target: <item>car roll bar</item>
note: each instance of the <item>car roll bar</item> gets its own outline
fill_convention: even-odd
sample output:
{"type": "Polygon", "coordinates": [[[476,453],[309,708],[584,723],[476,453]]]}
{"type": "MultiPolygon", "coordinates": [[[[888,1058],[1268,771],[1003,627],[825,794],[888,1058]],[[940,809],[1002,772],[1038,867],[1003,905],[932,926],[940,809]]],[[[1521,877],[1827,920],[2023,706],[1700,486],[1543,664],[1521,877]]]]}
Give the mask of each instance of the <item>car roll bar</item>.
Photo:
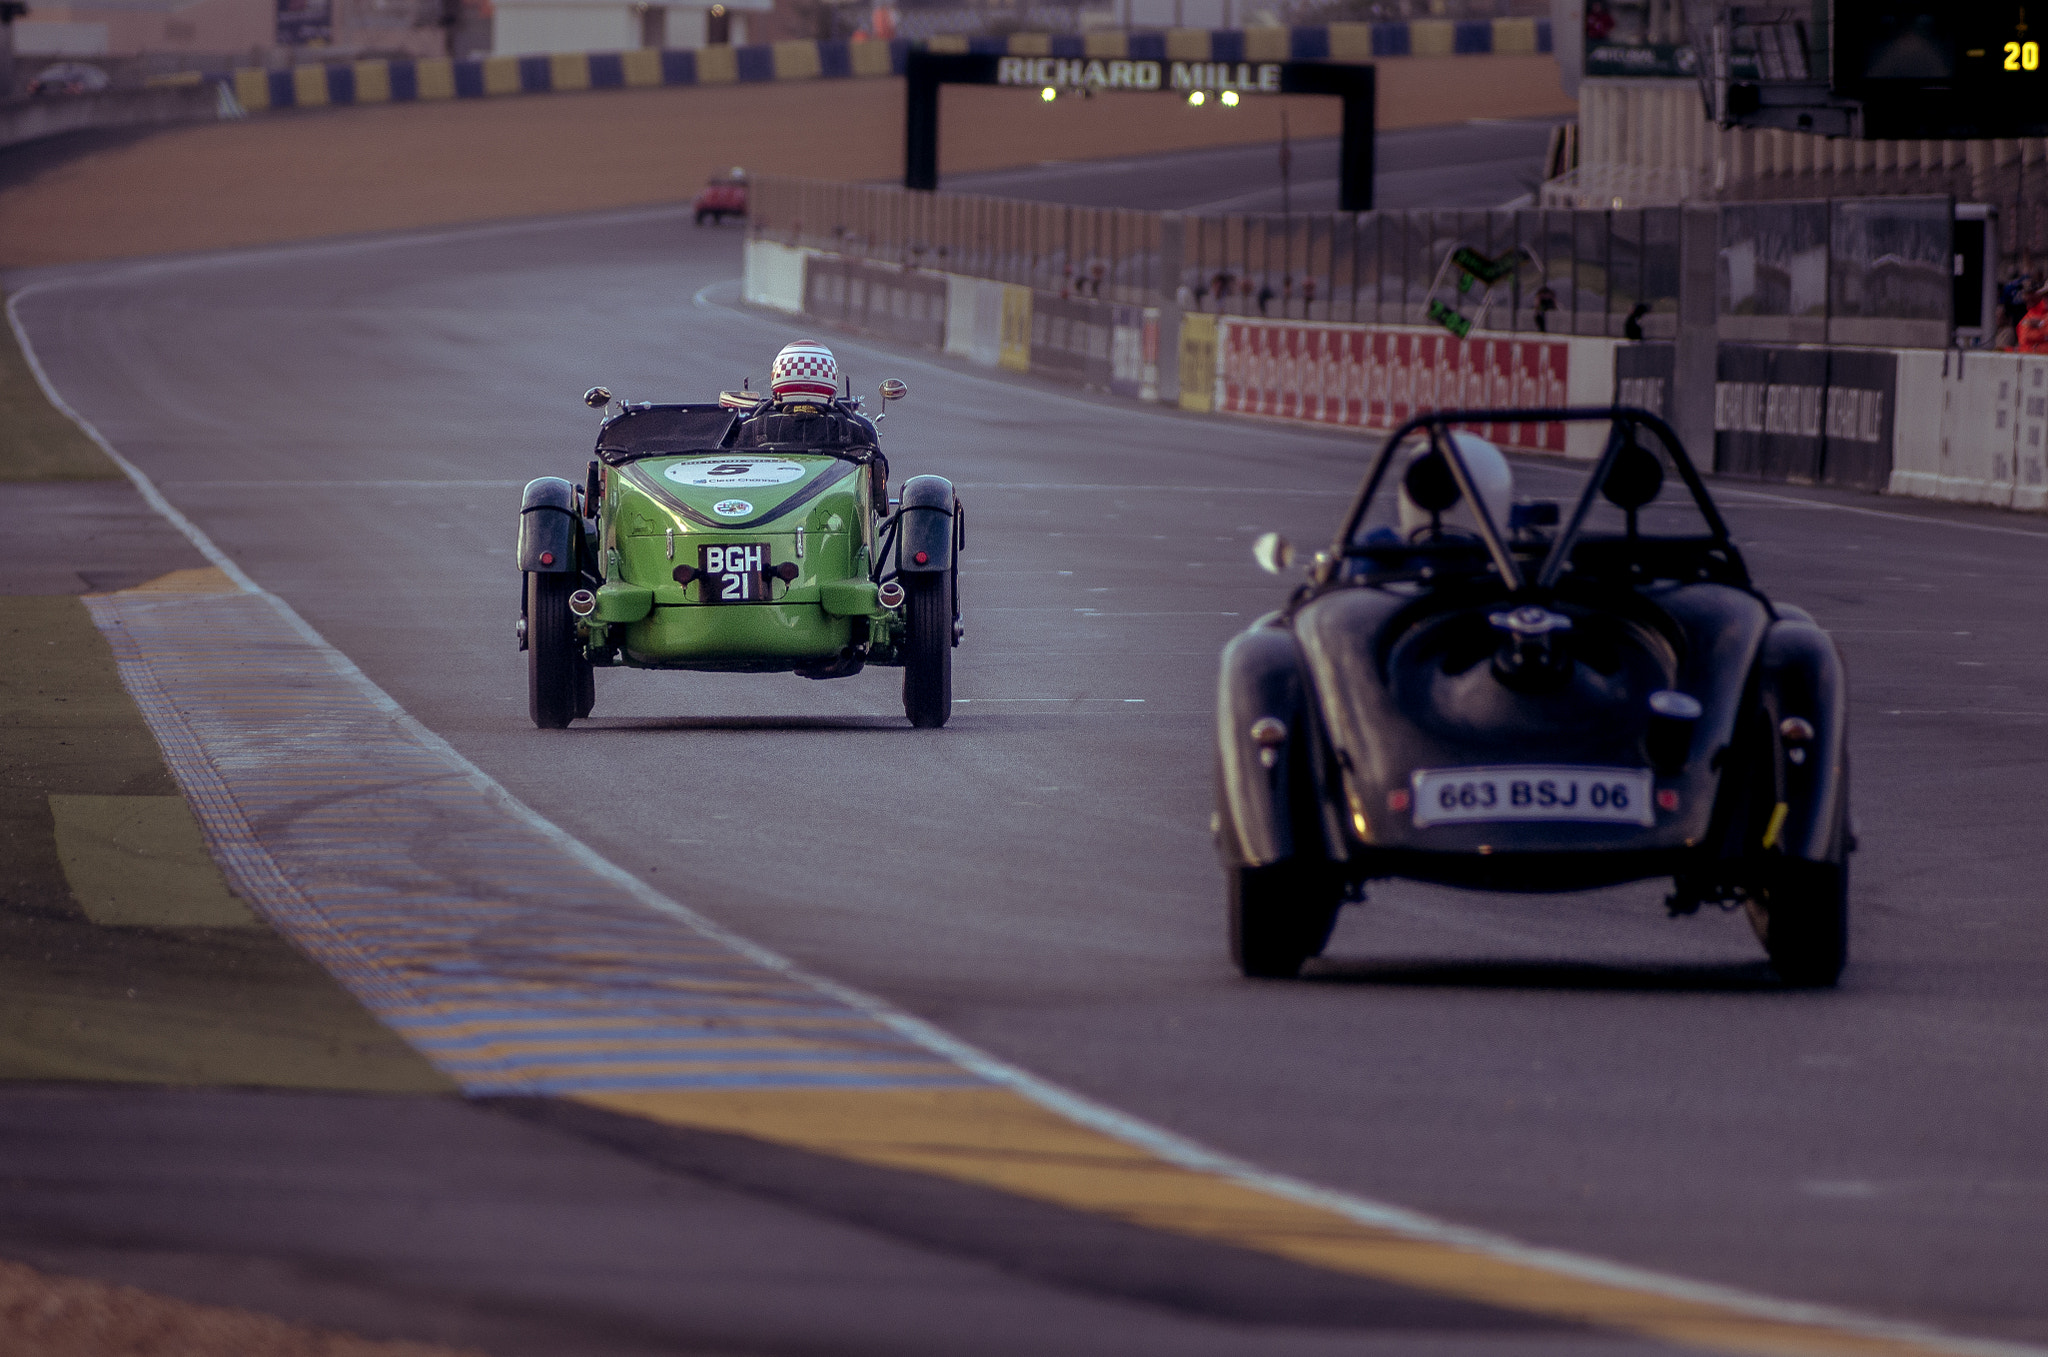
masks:
{"type": "Polygon", "coordinates": [[[1431,451],[1442,454],[1461,495],[1470,503],[1491,560],[1512,593],[1530,587],[1483,499],[1474,493],[1474,482],[1451,434],[1458,425],[1608,421],[1611,429],[1607,444],[1563,531],[1552,545],[1534,587],[1541,592],[1554,587],[1617,458],[1631,440],[1622,431],[1636,425],[1656,433],[1718,544],[1733,547],[1728,528],[1675,432],[1662,417],[1641,408],[1617,405],[1605,407],[1533,407],[1433,411],[1410,418],[1387,437],[1332,547],[1333,559],[1350,553],[1358,530],[1401,444],[1416,433],[1425,433],[1431,451]]]}

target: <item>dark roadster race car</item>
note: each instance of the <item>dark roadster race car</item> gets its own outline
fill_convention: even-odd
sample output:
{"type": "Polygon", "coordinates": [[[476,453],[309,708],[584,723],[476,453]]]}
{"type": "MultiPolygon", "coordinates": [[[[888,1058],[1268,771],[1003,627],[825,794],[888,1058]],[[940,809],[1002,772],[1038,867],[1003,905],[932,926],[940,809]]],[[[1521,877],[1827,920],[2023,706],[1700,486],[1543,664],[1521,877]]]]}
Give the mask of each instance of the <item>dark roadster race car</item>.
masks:
{"type": "MultiPolygon", "coordinates": [[[[1338,534],[1285,604],[1230,642],[1222,657],[1218,712],[1219,807],[1213,824],[1226,871],[1231,952],[1245,975],[1291,977],[1326,945],[1340,907],[1376,878],[1402,878],[1499,891],[1564,892],[1669,876],[1674,915],[1711,903],[1745,907],[1775,969],[1791,985],[1833,985],[1847,959],[1849,827],[1845,673],[1832,641],[1808,614],[1757,589],[1712,499],[1672,430],[1653,413],[1617,408],[1437,412],[1411,421],[1385,442],[1338,534]],[[1470,429],[1593,419],[1609,425],[1604,449],[1573,501],[1508,501],[1506,460],[1470,429]],[[1667,469],[1675,471],[1684,493],[1664,496],[1667,469]]],[[[1256,552],[1269,570],[1285,567],[1292,549],[1269,533],[1256,552]]]]}
{"type": "MultiPolygon", "coordinates": [[[[517,547],[523,586],[518,638],[527,653],[531,718],[538,727],[561,728],[593,712],[596,666],[732,672],[790,672],[816,679],[850,677],[869,665],[902,666],[904,710],[915,727],[942,727],[951,712],[951,654],[960,637],[956,569],[965,516],[949,481],[935,475],[912,476],[893,499],[875,425],[850,396],[830,394],[833,378],[809,379],[822,388],[779,400],[746,390],[724,393],[717,403],[625,403],[594,387],[584,399],[605,412],[584,484],[544,476],[525,487],[517,547]]],[[[798,344],[776,361],[797,368],[797,380],[832,360],[822,346],[798,344]]],[[[885,401],[905,395],[903,383],[882,383],[885,401]]]]}

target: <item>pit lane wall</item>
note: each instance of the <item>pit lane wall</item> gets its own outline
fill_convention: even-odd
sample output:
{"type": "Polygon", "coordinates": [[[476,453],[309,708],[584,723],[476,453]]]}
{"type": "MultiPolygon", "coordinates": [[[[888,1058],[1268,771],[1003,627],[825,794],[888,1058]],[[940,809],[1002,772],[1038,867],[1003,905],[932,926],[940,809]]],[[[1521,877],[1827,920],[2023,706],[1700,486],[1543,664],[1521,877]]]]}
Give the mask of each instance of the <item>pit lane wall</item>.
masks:
{"type": "MultiPolygon", "coordinates": [[[[1000,368],[1182,408],[1386,432],[1419,411],[1450,406],[1628,403],[1676,418],[1676,345],[1599,337],[1480,333],[1461,338],[1426,327],[1277,320],[1125,305],[933,270],[895,266],[757,238],[747,244],[745,296],[750,303],[1000,368]]],[[[2048,509],[2048,357],[1969,351],[1722,343],[1715,356],[1713,469],[1720,474],[1763,481],[1815,484],[2030,510],[2048,509]]],[[[1576,458],[1598,454],[1600,429],[1498,424],[1482,431],[1506,448],[1576,458]]]]}

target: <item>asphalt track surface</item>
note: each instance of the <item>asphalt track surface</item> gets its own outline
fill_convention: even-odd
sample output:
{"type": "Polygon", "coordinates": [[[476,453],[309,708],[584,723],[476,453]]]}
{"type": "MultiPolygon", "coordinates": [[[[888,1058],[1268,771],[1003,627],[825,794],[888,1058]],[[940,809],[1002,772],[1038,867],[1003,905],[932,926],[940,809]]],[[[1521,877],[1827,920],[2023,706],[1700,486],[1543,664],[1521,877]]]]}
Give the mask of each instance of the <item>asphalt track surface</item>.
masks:
{"type": "MultiPolygon", "coordinates": [[[[1278,144],[1228,147],[1120,160],[1045,163],[1016,169],[947,176],[944,190],[1089,206],[1133,206],[1193,213],[1335,212],[1338,202],[1338,141],[1332,137],[1292,142],[1288,191],[1282,194],[1278,144]]],[[[1553,118],[1476,121],[1445,127],[1383,131],[1375,141],[1374,205],[1381,209],[1496,209],[1538,188],[1553,118]]]]}
{"type": "MultiPolygon", "coordinates": [[[[913,391],[883,427],[895,474],[949,474],[971,508],[955,718],[941,733],[908,730],[889,670],[846,681],[601,672],[596,717],[562,733],[527,725],[509,557],[518,485],[537,473],[580,474],[593,424],[576,395],[598,381],[631,398],[694,397],[764,371],[793,325],[734,307],[738,236],[648,212],[14,277],[21,318],[56,386],[214,540],[434,732],[599,852],[743,934],[1068,1087],[1274,1170],[1520,1238],[1691,1278],[1989,1337],[2048,1343],[2048,1174],[2040,1147],[2048,1032],[2037,822],[2048,786],[2048,704],[2037,696],[2048,527],[2036,519],[1811,490],[1725,486],[1724,506],[1764,587],[1811,608],[1842,642],[1855,684],[1855,957],[1839,991],[1783,991],[1737,915],[1666,921],[1657,884],[1533,900],[1389,884],[1344,917],[1327,956],[1300,984],[1243,982],[1223,955],[1220,885],[1208,844],[1214,665],[1219,646],[1282,593],[1248,558],[1256,533],[1327,534],[1369,450],[1358,437],[1181,415],[990,375],[841,336],[832,341],[859,386],[902,375],[913,391]]],[[[45,1088],[0,1094],[12,1169],[0,1188],[0,1248],[28,1261],[364,1329],[472,1341],[502,1353],[678,1351],[1607,1353],[1650,1345],[730,1137],[639,1131],[544,1104],[45,1088]]]]}

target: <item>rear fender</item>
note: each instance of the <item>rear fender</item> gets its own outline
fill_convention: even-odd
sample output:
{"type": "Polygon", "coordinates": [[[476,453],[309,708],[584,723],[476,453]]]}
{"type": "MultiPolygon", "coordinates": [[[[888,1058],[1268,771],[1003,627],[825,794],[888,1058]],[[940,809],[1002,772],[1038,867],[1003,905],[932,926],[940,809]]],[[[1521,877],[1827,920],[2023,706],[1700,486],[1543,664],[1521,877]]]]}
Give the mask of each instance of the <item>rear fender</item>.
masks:
{"type": "Polygon", "coordinates": [[[575,501],[576,488],[567,480],[555,477],[541,477],[530,482],[524,489],[517,549],[519,567],[523,572],[560,573],[574,570],[577,566],[575,546],[582,533],[575,501]]]}
{"type": "Polygon", "coordinates": [[[1290,859],[1328,860],[1331,856],[1323,821],[1317,762],[1320,743],[1307,699],[1306,666],[1293,634],[1280,626],[1262,625],[1239,635],[1223,651],[1218,692],[1218,716],[1220,848],[1231,865],[1264,866],[1290,859]],[[1285,726],[1285,736],[1277,745],[1263,745],[1252,738],[1253,724],[1270,717],[1285,726]]]}
{"type": "Polygon", "coordinates": [[[903,483],[900,500],[897,560],[898,574],[932,573],[952,570],[954,558],[956,504],[953,487],[947,479],[934,475],[919,475],[903,483]]]}
{"type": "Polygon", "coordinates": [[[1848,787],[1846,673],[1831,638],[1809,620],[1786,616],[1768,630],[1758,657],[1758,692],[1774,726],[1791,716],[1810,721],[1816,734],[1802,761],[1794,764],[1776,731],[1780,795],[1787,809],[1775,846],[1787,856],[1814,861],[1835,861],[1845,850],[1848,787]]]}

